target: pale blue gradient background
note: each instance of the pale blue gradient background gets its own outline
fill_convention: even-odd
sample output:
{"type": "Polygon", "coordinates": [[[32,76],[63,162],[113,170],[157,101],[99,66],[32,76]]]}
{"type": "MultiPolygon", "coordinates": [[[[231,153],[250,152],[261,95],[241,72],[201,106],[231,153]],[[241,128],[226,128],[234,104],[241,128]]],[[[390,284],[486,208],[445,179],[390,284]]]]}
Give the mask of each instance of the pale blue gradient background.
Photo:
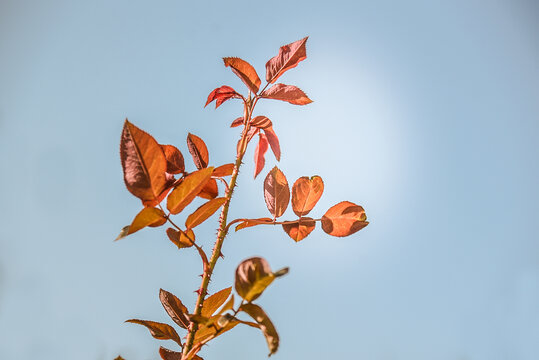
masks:
{"type": "MultiPolygon", "coordinates": [[[[168,321],[157,297],[161,286],[192,305],[201,270],[193,250],[178,252],[160,230],[149,229],[116,243],[111,241],[139,210],[141,204],[124,189],[118,152],[122,124],[125,117],[152,133],[160,142],[177,144],[187,157],[185,140],[188,130],[202,137],[209,145],[212,165],[232,160],[238,131],[227,126],[241,111],[239,102],[202,109],[208,92],[224,83],[243,90],[242,83],[220,62],[223,56],[241,56],[263,74],[265,61],[276,54],[279,46],[309,35],[308,59],[282,77],[282,82],[301,86],[315,102],[303,108],[270,100],[258,110],[273,119],[283,150],[281,166],[291,182],[299,176],[318,174],[324,178],[327,189],[313,215],[321,215],[331,204],[347,199],[364,205],[372,225],[353,236],[337,240],[319,230],[297,245],[279,229],[245,230],[228,238],[212,284],[212,292],[231,284],[236,263],[252,255],[264,255],[275,268],[290,265],[291,273],[270,288],[260,301],[275,322],[283,340],[275,359],[533,360],[539,358],[539,248],[537,230],[539,211],[539,7],[535,1],[268,1],[204,2],[182,1],[0,1],[0,358],[5,360],[54,359],[109,360],[121,353],[127,360],[156,360],[158,343],[144,328],[122,322],[130,317],[168,321]]],[[[264,359],[267,351],[262,335],[250,328],[237,329],[216,341],[202,353],[206,359],[264,359]]],[[[233,216],[267,216],[262,196],[262,178],[252,181],[252,148],[231,211],[233,216]]],[[[209,225],[197,235],[207,249],[215,230],[209,225]]],[[[269,156],[266,170],[276,162],[269,156]]]]}

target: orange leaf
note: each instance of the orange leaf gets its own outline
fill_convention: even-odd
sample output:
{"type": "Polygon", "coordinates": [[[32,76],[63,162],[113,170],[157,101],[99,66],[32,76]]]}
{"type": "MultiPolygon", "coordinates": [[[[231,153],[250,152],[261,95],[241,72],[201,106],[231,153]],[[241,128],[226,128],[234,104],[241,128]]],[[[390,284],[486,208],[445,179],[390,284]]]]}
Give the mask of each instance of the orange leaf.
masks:
{"type": "Polygon", "coordinates": [[[204,302],[203,307],[201,311],[201,315],[205,317],[209,317],[213,315],[226,300],[229,296],[233,287],[228,287],[208,297],[204,302]]]}
{"type": "Polygon", "coordinates": [[[185,226],[190,229],[195,227],[203,222],[216,212],[227,200],[224,196],[220,198],[216,198],[207,202],[201,206],[190,215],[187,218],[185,222],[185,226]]]}
{"type": "Polygon", "coordinates": [[[167,164],[167,168],[166,172],[172,174],[176,174],[184,172],[185,168],[184,163],[184,159],[182,154],[175,146],[171,145],[160,145],[164,153],[166,160],[167,164]]]}
{"type": "Polygon", "coordinates": [[[272,151],[276,157],[277,161],[280,161],[281,152],[280,147],[279,140],[272,127],[271,126],[269,127],[264,129],[264,132],[267,138],[268,142],[271,147],[272,151]]]}
{"type": "Polygon", "coordinates": [[[257,116],[251,120],[251,126],[258,127],[256,128],[264,129],[272,126],[272,123],[270,119],[265,116],[257,116]]]}
{"type": "Polygon", "coordinates": [[[209,319],[211,325],[208,326],[204,325],[200,326],[195,336],[194,342],[197,343],[207,340],[210,338],[219,336],[235,327],[239,322],[235,320],[230,321],[223,327],[219,326],[218,319],[222,316],[217,315],[209,319]],[[219,332],[216,331],[219,330],[219,332]]]}
{"type": "Polygon", "coordinates": [[[360,230],[368,225],[364,209],[360,206],[347,201],[343,201],[332,207],[322,216],[322,227],[325,232],[333,236],[342,237],[350,235],[360,230]]]}
{"type": "Polygon", "coordinates": [[[203,140],[199,137],[193,134],[189,133],[187,139],[188,149],[193,159],[196,166],[199,170],[207,167],[209,159],[209,154],[206,145],[203,140]]]}
{"type": "Polygon", "coordinates": [[[239,117],[237,118],[231,123],[230,127],[233,128],[231,127],[236,127],[242,125],[244,121],[244,118],[243,117],[239,117]]]}
{"type": "Polygon", "coordinates": [[[193,230],[189,229],[185,232],[176,230],[172,228],[168,228],[166,231],[167,235],[172,242],[178,247],[178,249],[184,248],[188,248],[192,246],[195,240],[195,235],[193,230]]]}
{"type": "Polygon", "coordinates": [[[126,235],[129,235],[143,228],[148,226],[155,227],[163,225],[167,220],[164,212],[160,209],[152,207],[146,207],[138,213],[129,227],[129,229],[126,235]]]}
{"type": "Polygon", "coordinates": [[[178,352],[167,349],[163,347],[160,347],[159,352],[160,355],[162,360],[181,360],[182,354],[181,352],[178,352]]]}
{"type": "Polygon", "coordinates": [[[262,224],[269,224],[273,223],[273,219],[269,218],[260,218],[256,219],[245,219],[235,227],[235,231],[237,231],[241,229],[251,227],[262,224]]]}
{"type": "Polygon", "coordinates": [[[291,201],[293,210],[295,214],[301,217],[309,213],[314,207],[322,195],[324,188],[324,184],[320,176],[307,177],[305,176],[297,179],[292,188],[292,199],[291,201]]]}
{"type": "Polygon", "coordinates": [[[217,108],[224,102],[230,99],[235,98],[241,98],[241,96],[232,88],[228,86],[221,86],[221,87],[214,89],[209,95],[206,102],[205,107],[210,103],[215,100],[216,104],[215,108],[217,108]]]}
{"type": "Polygon", "coordinates": [[[267,152],[268,148],[268,141],[265,135],[261,133],[259,135],[259,141],[256,148],[255,149],[254,155],[255,169],[254,178],[258,177],[257,176],[262,170],[265,164],[265,153],[267,152]]]}
{"type": "Polygon", "coordinates": [[[215,179],[210,179],[197,196],[198,196],[205,199],[213,199],[218,196],[218,188],[217,183],[215,179]]]}
{"type": "Polygon", "coordinates": [[[213,171],[213,167],[209,167],[194,172],[187,176],[169,195],[167,199],[167,209],[173,214],[177,214],[183,210],[196,196],[210,179],[213,171]]]}
{"type": "Polygon", "coordinates": [[[297,105],[305,105],[311,103],[312,101],[302,90],[295,86],[278,83],[266,90],[261,94],[261,97],[271,99],[286,101],[292,104],[297,105]]]}
{"type": "Polygon", "coordinates": [[[268,347],[270,352],[268,356],[270,356],[275,353],[278,349],[279,345],[279,337],[277,332],[273,324],[267,315],[261,307],[254,304],[251,303],[247,304],[243,304],[240,308],[240,310],[245,312],[251,316],[258,324],[262,332],[266,339],[268,347]]]}
{"type": "Polygon", "coordinates": [[[305,46],[308,36],[302,39],[281,47],[280,47],[278,55],[270,59],[266,64],[266,79],[269,83],[273,83],[286,71],[297,66],[300,61],[306,59],[306,46],[305,46]]]}
{"type": "Polygon", "coordinates": [[[153,337],[160,340],[171,340],[175,341],[178,345],[182,346],[181,340],[176,331],[170,325],[162,323],[151,321],[145,320],[131,319],[126,321],[126,322],[138,324],[147,327],[153,337]]]}
{"type": "Polygon", "coordinates": [[[275,278],[275,276],[271,270],[270,266],[266,260],[260,257],[252,257],[241,262],[236,269],[235,278],[235,291],[245,300],[250,302],[258,298],[268,286],[272,283],[275,278]]]}
{"type": "Polygon", "coordinates": [[[233,172],[234,168],[235,165],[233,163],[229,163],[229,164],[222,165],[216,168],[215,169],[212,175],[212,176],[216,177],[220,177],[231,176],[233,172]]]}
{"type": "Polygon", "coordinates": [[[290,192],[287,180],[284,174],[275,166],[268,174],[264,182],[264,196],[267,207],[271,214],[276,218],[282,216],[288,205],[290,198],[290,192]]]}
{"type": "Polygon", "coordinates": [[[159,297],[162,304],[164,308],[167,313],[176,324],[185,329],[187,329],[190,323],[186,316],[188,314],[188,310],[182,302],[173,294],[162,289],[160,289],[159,297]]]}
{"type": "Polygon", "coordinates": [[[294,241],[299,242],[310,234],[315,228],[316,222],[312,218],[306,217],[302,217],[297,221],[293,223],[287,223],[282,225],[284,230],[294,241]]]}
{"type": "Polygon", "coordinates": [[[257,93],[260,85],[261,81],[254,68],[247,62],[239,58],[233,57],[224,57],[223,60],[226,67],[230,66],[233,72],[242,80],[249,90],[255,94],[257,93]]]}
{"type": "Polygon", "coordinates": [[[165,174],[167,166],[165,155],[157,142],[152,136],[135,126],[126,119],[124,124],[120,146],[120,154],[126,187],[131,193],[143,201],[152,201],[158,198],[165,189],[167,182],[165,174]]]}

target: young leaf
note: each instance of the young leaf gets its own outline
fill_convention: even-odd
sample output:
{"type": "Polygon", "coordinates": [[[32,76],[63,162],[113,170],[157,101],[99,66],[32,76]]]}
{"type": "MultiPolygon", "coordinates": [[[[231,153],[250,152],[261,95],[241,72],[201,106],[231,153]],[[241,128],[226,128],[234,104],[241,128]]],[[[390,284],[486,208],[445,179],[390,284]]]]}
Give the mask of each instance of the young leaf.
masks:
{"type": "Polygon", "coordinates": [[[198,195],[199,197],[210,200],[215,198],[219,195],[217,183],[215,179],[210,179],[202,189],[198,195]]]}
{"type": "Polygon", "coordinates": [[[264,129],[272,126],[272,123],[270,119],[265,116],[257,116],[251,120],[251,126],[256,127],[262,129],[264,129]]]}
{"type": "Polygon", "coordinates": [[[244,119],[243,117],[239,117],[237,118],[232,122],[230,126],[231,128],[236,127],[242,125],[243,125],[244,121],[244,119]]]}
{"type": "Polygon", "coordinates": [[[278,349],[279,345],[279,337],[277,332],[273,324],[267,315],[262,308],[254,304],[251,303],[247,304],[243,304],[239,309],[252,317],[258,324],[265,337],[270,352],[269,355],[270,356],[275,353],[278,349]]]}
{"type": "Polygon", "coordinates": [[[229,163],[229,164],[222,165],[214,169],[212,176],[216,177],[220,177],[231,176],[233,172],[234,168],[235,165],[233,163],[229,163]]]}
{"type": "Polygon", "coordinates": [[[364,209],[360,206],[347,201],[343,201],[330,208],[322,217],[322,229],[327,233],[333,236],[342,237],[350,235],[360,230],[368,225],[364,209]]]}
{"type": "Polygon", "coordinates": [[[272,127],[271,126],[269,127],[264,129],[264,132],[267,138],[269,144],[278,162],[279,160],[280,162],[281,153],[279,141],[277,136],[274,131],[272,127]]]}
{"type": "Polygon", "coordinates": [[[129,235],[147,226],[155,227],[163,225],[167,221],[164,212],[160,209],[152,207],[146,207],[139,212],[134,219],[129,228],[127,235],[129,235]]]}
{"type": "Polygon", "coordinates": [[[269,265],[265,259],[258,257],[254,257],[245,260],[238,265],[235,276],[235,290],[242,298],[248,302],[250,302],[258,298],[266,288],[268,286],[272,283],[275,277],[269,265]]]}
{"type": "Polygon", "coordinates": [[[276,218],[282,216],[288,205],[290,198],[290,192],[287,180],[284,174],[275,166],[268,174],[264,182],[264,196],[267,207],[271,214],[276,218]]]}
{"type": "Polygon", "coordinates": [[[171,145],[160,145],[164,153],[166,160],[167,165],[166,170],[167,173],[174,174],[183,173],[185,170],[184,159],[182,154],[175,146],[171,145]]]}
{"type": "Polygon", "coordinates": [[[228,287],[208,297],[204,302],[203,307],[201,313],[202,316],[209,317],[213,315],[226,300],[229,296],[231,292],[232,288],[228,287]]]}
{"type": "Polygon", "coordinates": [[[182,346],[181,338],[178,335],[174,328],[167,324],[151,321],[134,319],[130,319],[125,322],[133,323],[145,326],[150,332],[153,337],[160,340],[171,340],[175,341],[178,345],[182,346]]]}
{"type": "Polygon", "coordinates": [[[209,154],[206,145],[203,140],[199,137],[193,134],[189,133],[187,139],[188,150],[192,156],[194,162],[196,166],[199,170],[207,167],[209,159],[209,154]]]}
{"type": "Polygon", "coordinates": [[[165,156],[161,148],[157,142],[152,136],[135,126],[126,119],[124,124],[120,146],[120,154],[126,187],[131,193],[143,201],[143,203],[155,201],[165,189],[167,182],[165,175],[167,165],[165,156]]]}
{"type": "Polygon", "coordinates": [[[194,232],[190,229],[186,230],[186,232],[176,230],[172,228],[168,228],[166,231],[167,235],[172,242],[178,247],[178,249],[184,248],[188,248],[192,246],[195,240],[195,236],[194,232]]]}
{"type": "Polygon", "coordinates": [[[266,64],[266,79],[269,83],[273,83],[286,71],[297,66],[300,61],[306,59],[306,46],[305,46],[308,36],[302,39],[281,47],[280,47],[278,55],[270,59],[266,64]]]}
{"type": "Polygon", "coordinates": [[[224,102],[230,99],[235,98],[241,98],[241,96],[232,88],[228,86],[221,86],[221,87],[214,89],[209,95],[206,102],[205,107],[210,103],[215,100],[216,104],[215,108],[217,108],[224,102]]]}
{"type": "Polygon", "coordinates": [[[257,94],[261,81],[254,68],[247,62],[239,58],[233,57],[224,57],[223,60],[226,67],[230,66],[232,70],[244,83],[252,93],[257,94]]]}
{"type": "Polygon", "coordinates": [[[250,227],[262,224],[269,224],[273,223],[273,219],[269,218],[260,218],[256,219],[245,219],[235,227],[235,231],[237,231],[241,229],[250,227]]]}
{"type": "Polygon", "coordinates": [[[181,360],[182,354],[181,352],[178,352],[167,349],[163,347],[160,347],[159,352],[160,355],[162,360],[181,360]]]}
{"type": "Polygon", "coordinates": [[[305,105],[311,103],[312,101],[302,90],[295,86],[278,83],[274,85],[270,88],[264,91],[261,95],[262,98],[272,99],[285,101],[295,105],[305,105]]]}
{"type": "Polygon", "coordinates": [[[185,222],[185,226],[189,229],[191,229],[195,227],[203,222],[216,212],[226,201],[225,196],[220,198],[216,198],[207,202],[198,208],[192,214],[188,216],[185,222]]]}
{"type": "Polygon", "coordinates": [[[213,167],[209,167],[194,172],[187,176],[169,195],[167,199],[167,209],[173,214],[177,214],[183,210],[197,195],[210,179],[213,171],[213,167]]]}
{"type": "Polygon", "coordinates": [[[287,223],[282,225],[284,230],[294,241],[299,242],[310,234],[315,228],[316,222],[312,218],[306,217],[302,217],[297,221],[293,223],[287,223]]]}
{"type": "Polygon", "coordinates": [[[184,304],[173,294],[162,289],[160,289],[159,298],[166,312],[177,325],[185,329],[189,328],[189,321],[185,314],[188,314],[188,310],[184,304]]]}
{"type": "Polygon", "coordinates": [[[254,155],[255,169],[254,177],[255,179],[260,172],[261,172],[264,167],[265,163],[265,153],[267,152],[268,148],[268,141],[265,135],[261,133],[259,135],[259,141],[256,148],[255,149],[254,155]]]}
{"type": "Polygon", "coordinates": [[[292,197],[291,201],[293,210],[295,214],[301,217],[309,213],[314,207],[322,195],[324,188],[324,184],[320,176],[307,177],[305,176],[297,179],[292,188],[292,197]]]}

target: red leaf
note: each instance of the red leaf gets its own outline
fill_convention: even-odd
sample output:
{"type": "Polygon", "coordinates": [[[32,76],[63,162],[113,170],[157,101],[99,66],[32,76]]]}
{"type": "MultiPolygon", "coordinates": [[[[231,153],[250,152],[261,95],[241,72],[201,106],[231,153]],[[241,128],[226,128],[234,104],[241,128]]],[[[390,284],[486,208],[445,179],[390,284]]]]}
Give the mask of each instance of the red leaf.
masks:
{"type": "Polygon", "coordinates": [[[284,230],[294,241],[299,242],[310,234],[315,228],[316,222],[312,218],[306,217],[302,217],[297,221],[293,223],[287,223],[282,225],[284,230]]]}
{"type": "Polygon", "coordinates": [[[266,64],[266,79],[269,83],[273,83],[286,71],[297,66],[300,61],[306,59],[306,46],[305,46],[308,36],[302,39],[281,47],[280,47],[278,55],[270,59],[266,64]]]}
{"type": "Polygon", "coordinates": [[[164,308],[167,313],[176,324],[185,329],[187,329],[190,323],[186,316],[189,313],[186,307],[176,296],[169,292],[162,289],[160,289],[159,297],[162,304],[164,308]]]}
{"type": "Polygon", "coordinates": [[[241,98],[241,96],[231,87],[225,85],[220,87],[213,90],[209,95],[206,102],[205,107],[210,103],[215,100],[216,104],[215,108],[217,108],[224,102],[230,99],[235,98],[241,98]]]}
{"type": "Polygon", "coordinates": [[[254,68],[247,62],[239,58],[233,57],[224,57],[223,60],[226,67],[230,66],[233,72],[241,79],[251,92],[257,94],[261,81],[254,68]]]}
{"type": "Polygon", "coordinates": [[[166,171],[167,165],[165,156],[161,148],[157,142],[152,136],[135,126],[126,119],[124,124],[120,146],[120,154],[126,187],[130,192],[144,202],[151,202],[156,200],[165,189],[167,184],[166,171]]]}
{"type": "Polygon", "coordinates": [[[220,198],[216,198],[207,202],[198,208],[192,214],[188,216],[185,222],[185,226],[189,229],[191,229],[195,227],[203,222],[216,212],[227,200],[224,196],[220,198]]]}
{"type": "Polygon", "coordinates": [[[264,129],[272,126],[272,123],[270,119],[265,116],[257,116],[251,120],[251,126],[258,127],[256,128],[264,129]]]}
{"type": "Polygon", "coordinates": [[[182,356],[182,354],[183,353],[170,350],[163,347],[160,347],[159,352],[160,355],[162,360],[181,360],[182,356]]]}
{"type": "Polygon", "coordinates": [[[237,231],[241,229],[250,227],[262,224],[269,224],[273,223],[273,219],[269,218],[260,218],[256,219],[245,219],[235,227],[235,231],[237,231]]]}
{"type": "Polygon", "coordinates": [[[171,174],[176,174],[184,172],[185,168],[184,163],[184,159],[182,154],[175,146],[171,145],[160,145],[164,153],[166,160],[167,164],[166,171],[171,174]]]}
{"type": "Polygon", "coordinates": [[[261,95],[261,97],[271,99],[286,101],[292,104],[297,105],[305,105],[311,103],[312,101],[302,90],[295,86],[278,83],[274,85],[270,88],[264,91],[261,95]]]}
{"type": "Polygon", "coordinates": [[[320,176],[307,177],[305,176],[299,178],[294,184],[292,188],[292,198],[291,202],[294,213],[299,216],[303,216],[309,213],[314,207],[322,195],[324,188],[324,184],[320,176]]]}
{"type": "Polygon", "coordinates": [[[187,176],[169,195],[167,199],[167,209],[173,214],[177,214],[183,210],[186,206],[192,202],[192,201],[211,178],[211,175],[213,171],[213,167],[206,168],[196,171],[187,176]]]}
{"type": "Polygon", "coordinates": [[[176,331],[170,325],[162,323],[151,321],[145,320],[131,319],[126,321],[127,322],[138,324],[147,327],[153,337],[160,340],[174,340],[178,345],[182,346],[181,340],[176,331]]]}
{"type": "Polygon", "coordinates": [[[280,161],[281,153],[280,147],[279,140],[272,127],[271,126],[269,127],[264,129],[265,134],[267,138],[268,142],[271,147],[272,151],[276,157],[277,161],[280,161]]]}
{"type": "Polygon", "coordinates": [[[202,198],[210,200],[215,198],[219,195],[217,183],[215,179],[210,179],[197,196],[201,197],[202,198]]]}
{"type": "Polygon", "coordinates": [[[325,232],[333,236],[342,237],[350,235],[360,230],[368,225],[364,209],[360,206],[347,201],[343,201],[332,207],[326,212],[322,218],[322,227],[325,232]]]}
{"type": "Polygon", "coordinates": [[[188,150],[192,156],[195,165],[199,170],[207,167],[209,159],[209,155],[207,147],[203,140],[199,137],[193,134],[189,133],[187,139],[188,150]]]}
{"type": "Polygon", "coordinates": [[[237,118],[232,122],[230,126],[231,128],[239,126],[243,124],[244,120],[244,118],[243,117],[239,117],[237,118]]]}
{"type": "Polygon", "coordinates": [[[271,214],[276,218],[282,216],[288,205],[290,198],[290,192],[287,180],[284,174],[275,166],[268,174],[264,182],[264,196],[267,207],[271,214]]]}
{"type": "Polygon", "coordinates": [[[268,141],[265,135],[261,133],[259,135],[259,141],[255,150],[254,156],[255,168],[254,178],[258,177],[257,176],[262,170],[265,164],[265,154],[268,149],[268,141]]]}
{"type": "Polygon", "coordinates": [[[234,168],[235,165],[233,163],[229,163],[218,167],[216,168],[215,169],[212,175],[212,176],[216,177],[220,177],[231,176],[233,172],[234,168]]]}

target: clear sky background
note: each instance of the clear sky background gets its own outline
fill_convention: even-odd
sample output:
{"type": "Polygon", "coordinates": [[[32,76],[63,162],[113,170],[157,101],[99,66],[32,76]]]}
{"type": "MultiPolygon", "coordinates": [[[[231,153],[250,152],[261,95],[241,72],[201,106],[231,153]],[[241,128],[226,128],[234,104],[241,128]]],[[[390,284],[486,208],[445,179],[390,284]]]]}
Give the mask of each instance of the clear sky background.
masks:
{"type": "MultiPolygon", "coordinates": [[[[281,347],[274,359],[479,360],[530,360],[539,358],[539,238],[536,231],[539,212],[539,7],[534,0],[480,1],[197,1],[0,1],[0,358],[8,360],[50,359],[109,360],[121,353],[127,360],[157,359],[158,342],[142,327],[122,322],[130,318],[169,321],[158,300],[159,287],[173,292],[192,307],[201,269],[194,250],[177,251],[161,229],[147,229],[116,243],[112,240],[140,209],[140,202],[124,188],[118,150],[124,117],[153,134],[159,142],[177,144],[189,161],[185,141],[188,131],[201,136],[209,146],[211,163],[217,165],[233,161],[238,132],[227,125],[242,112],[240,103],[230,101],[217,110],[203,107],[209,91],[225,83],[243,91],[243,84],[222,63],[222,56],[238,56],[252,63],[260,74],[279,47],[308,35],[307,59],[280,79],[303,88],[315,102],[304,107],[269,100],[257,111],[272,118],[284,152],[279,166],[292,182],[302,175],[321,175],[327,190],[313,213],[316,217],[342,199],[363,205],[372,224],[348,238],[332,238],[319,229],[296,245],[280,228],[248,229],[228,237],[210,291],[232,285],[234,269],[241,260],[257,254],[266,257],[274,269],[290,265],[290,274],[277,282],[259,299],[281,334],[281,347]]],[[[204,350],[205,359],[264,359],[267,351],[263,336],[252,328],[236,328],[204,350]]],[[[231,210],[231,217],[268,216],[262,196],[263,176],[276,162],[270,155],[263,175],[253,182],[252,147],[231,210]]],[[[197,234],[200,242],[209,250],[216,226],[209,224],[197,234]]]]}

